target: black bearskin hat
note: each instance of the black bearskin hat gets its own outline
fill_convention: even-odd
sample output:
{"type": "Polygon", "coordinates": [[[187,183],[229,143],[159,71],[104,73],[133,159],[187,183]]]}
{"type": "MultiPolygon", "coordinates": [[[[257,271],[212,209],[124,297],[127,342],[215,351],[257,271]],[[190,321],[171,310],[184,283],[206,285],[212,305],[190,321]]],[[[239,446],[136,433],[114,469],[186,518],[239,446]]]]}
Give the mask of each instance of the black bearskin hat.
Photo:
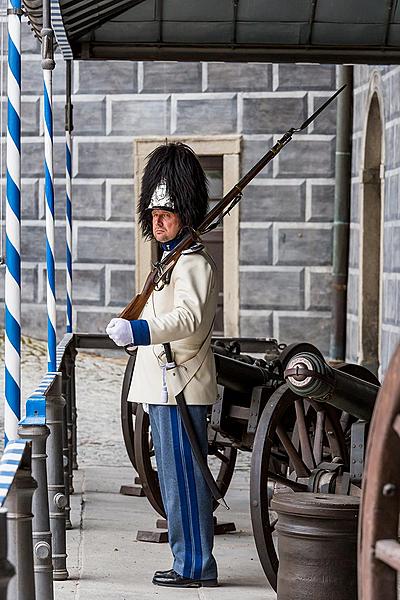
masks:
{"type": "Polygon", "coordinates": [[[148,161],[143,173],[140,199],[138,205],[138,214],[143,236],[148,239],[153,238],[152,227],[152,216],[149,208],[150,204],[154,204],[153,194],[157,194],[156,189],[164,185],[172,208],[164,207],[178,213],[183,225],[196,229],[203,220],[207,212],[208,204],[208,185],[207,178],[198,158],[192,149],[185,144],[178,142],[164,144],[156,148],[148,157],[148,161]]]}

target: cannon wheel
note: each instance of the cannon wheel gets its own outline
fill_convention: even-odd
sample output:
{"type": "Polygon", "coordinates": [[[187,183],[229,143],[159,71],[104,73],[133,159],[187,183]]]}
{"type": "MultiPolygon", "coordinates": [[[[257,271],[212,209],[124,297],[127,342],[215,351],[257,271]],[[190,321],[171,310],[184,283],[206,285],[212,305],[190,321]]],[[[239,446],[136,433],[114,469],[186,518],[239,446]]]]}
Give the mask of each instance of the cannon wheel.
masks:
{"type": "MultiPolygon", "coordinates": [[[[157,512],[164,518],[166,517],[162,500],[157,471],[155,467],[154,452],[149,424],[149,416],[143,409],[142,404],[137,405],[135,428],[135,454],[137,469],[142,485],[144,491],[150,503],[157,512]]],[[[223,496],[227,491],[233,475],[237,454],[237,450],[230,445],[217,441],[209,443],[209,455],[215,456],[219,464],[216,482],[223,496]]],[[[214,500],[214,510],[220,505],[214,500]]]]}
{"type": "Polygon", "coordinates": [[[358,568],[360,597],[364,600],[398,600],[396,571],[400,571],[399,517],[400,495],[400,472],[399,468],[400,448],[400,347],[399,345],[391,361],[382,387],[378,395],[371,423],[367,447],[366,464],[361,505],[361,523],[359,529],[359,563],[358,568]]]}
{"type": "Polygon", "coordinates": [[[137,403],[127,401],[136,359],[136,351],[135,354],[131,355],[128,360],[125,371],[123,381],[121,395],[121,423],[125,447],[129,458],[134,469],[137,470],[134,449],[134,423],[137,407],[137,403]]]}
{"type": "Polygon", "coordinates": [[[325,403],[304,400],[296,395],[284,384],[273,393],[262,413],[255,435],[251,460],[250,485],[250,503],[252,526],[259,558],[265,573],[274,590],[277,586],[277,573],[279,563],[272,536],[277,521],[270,521],[269,498],[275,485],[295,491],[307,491],[308,487],[307,482],[313,468],[322,461],[328,462],[338,458],[347,464],[347,453],[344,435],[340,425],[340,411],[325,403]],[[296,429],[300,447],[298,450],[290,436],[296,429]],[[301,478],[301,483],[291,479],[295,476],[301,478]],[[289,470],[291,478],[286,477],[289,470]]]}

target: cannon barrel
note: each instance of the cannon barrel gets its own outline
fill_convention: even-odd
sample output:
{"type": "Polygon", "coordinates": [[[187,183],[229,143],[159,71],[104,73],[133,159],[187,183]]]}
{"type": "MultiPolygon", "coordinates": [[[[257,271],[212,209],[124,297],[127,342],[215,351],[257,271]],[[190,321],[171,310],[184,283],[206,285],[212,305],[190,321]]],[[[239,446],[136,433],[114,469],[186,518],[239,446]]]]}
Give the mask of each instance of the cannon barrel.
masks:
{"type": "MultiPolygon", "coordinates": [[[[217,346],[213,346],[213,350],[217,374],[217,380],[219,384],[229,388],[234,391],[241,393],[248,393],[253,387],[265,385],[270,378],[270,374],[268,370],[254,363],[248,362],[244,360],[244,355],[234,358],[227,353],[224,349],[217,346]]],[[[245,357],[250,359],[252,357],[245,357]]]]}
{"type": "Polygon", "coordinates": [[[290,360],[284,372],[284,376],[290,389],[298,395],[328,402],[334,406],[360,419],[369,421],[371,419],[379,386],[368,382],[336,369],[327,364],[323,358],[313,353],[304,352],[296,355],[290,360]]]}

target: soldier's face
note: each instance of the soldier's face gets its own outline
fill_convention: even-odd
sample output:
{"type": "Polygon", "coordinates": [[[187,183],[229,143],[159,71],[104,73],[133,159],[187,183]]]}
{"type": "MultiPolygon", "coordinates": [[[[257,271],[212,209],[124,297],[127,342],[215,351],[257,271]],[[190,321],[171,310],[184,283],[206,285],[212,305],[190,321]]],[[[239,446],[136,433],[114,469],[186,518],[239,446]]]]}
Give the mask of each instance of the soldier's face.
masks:
{"type": "Polygon", "coordinates": [[[154,238],[159,242],[167,242],[175,238],[182,227],[182,223],[178,214],[168,211],[158,209],[154,209],[152,212],[152,226],[154,238]]]}

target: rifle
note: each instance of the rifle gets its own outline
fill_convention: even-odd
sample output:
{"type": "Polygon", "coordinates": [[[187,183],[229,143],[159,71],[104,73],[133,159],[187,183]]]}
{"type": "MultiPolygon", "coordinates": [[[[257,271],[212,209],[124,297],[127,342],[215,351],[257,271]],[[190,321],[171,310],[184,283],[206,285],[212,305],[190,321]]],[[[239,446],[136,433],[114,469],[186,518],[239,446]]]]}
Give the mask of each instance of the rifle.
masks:
{"type": "Polygon", "coordinates": [[[218,226],[224,218],[241,199],[243,190],[249,183],[291,140],[293,135],[307,128],[310,123],[338,96],[347,85],[343,85],[299,127],[289,129],[276,143],[209,212],[196,230],[187,227],[187,233],[178,245],[161,260],[154,265],[145,282],[142,292],[134,297],[118,316],[130,320],[138,319],[143,310],[146,303],[153,291],[165,283],[183,251],[189,248],[194,241],[199,241],[200,237],[218,226]]]}

